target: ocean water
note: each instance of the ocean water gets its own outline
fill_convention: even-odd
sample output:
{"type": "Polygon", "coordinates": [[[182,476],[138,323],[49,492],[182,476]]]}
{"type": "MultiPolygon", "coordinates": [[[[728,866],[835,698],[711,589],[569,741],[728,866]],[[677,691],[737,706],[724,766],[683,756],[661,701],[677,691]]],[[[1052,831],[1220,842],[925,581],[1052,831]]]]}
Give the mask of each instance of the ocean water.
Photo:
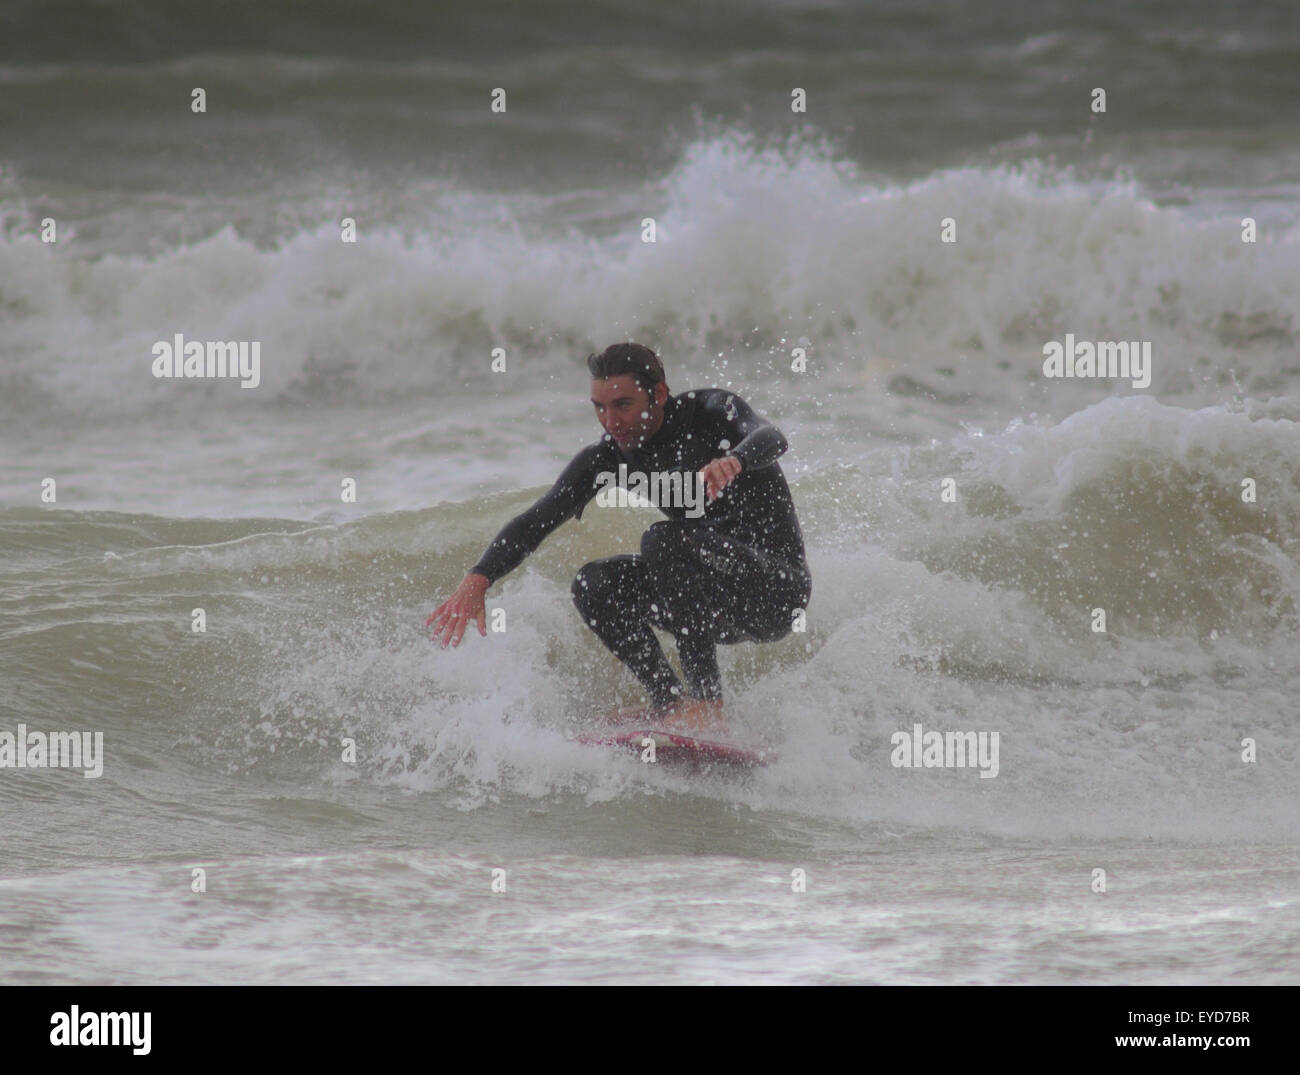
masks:
{"type": "Polygon", "coordinates": [[[1290,3],[678,3],[320,4],[49,1],[0,9],[0,663],[0,735],[26,730],[102,732],[103,773],[0,767],[0,982],[1292,983],[1300,981],[1300,19],[1290,3]],[[586,353],[629,338],[660,352],[672,391],[727,386],[780,426],[814,580],[806,633],[720,650],[734,735],[777,755],[752,776],[677,773],[571,742],[601,711],[641,701],[635,681],[580,624],[569,582],[584,561],[634,549],[655,511],[591,507],[488,593],[508,628],[442,651],[422,627],[507,519],[531,504],[598,429],[587,401],[586,353]],[[175,337],[259,342],[259,383],[153,377],[153,346],[175,337]],[[922,729],[998,733],[999,769],[895,767],[892,736],[922,729]],[[1066,339],[1150,343],[1150,378],[1045,377],[1044,345],[1066,339]]]}

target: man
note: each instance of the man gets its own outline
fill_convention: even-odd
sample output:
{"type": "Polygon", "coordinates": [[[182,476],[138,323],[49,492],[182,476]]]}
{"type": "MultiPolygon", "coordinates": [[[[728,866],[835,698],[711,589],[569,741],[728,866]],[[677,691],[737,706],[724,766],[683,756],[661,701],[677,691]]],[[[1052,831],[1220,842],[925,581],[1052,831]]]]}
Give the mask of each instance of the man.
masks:
{"type": "Polygon", "coordinates": [[[776,459],[788,449],[784,435],[734,394],[720,389],[695,390],[671,398],[660,359],[647,347],[625,342],[588,357],[592,403],[606,436],[579,452],[536,504],[506,524],[458,588],[429,618],[434,637],[458,645],[470,619],[486,637],[484,595],[490,585],[513,569],[567,518],[580,515],[592,497],[615,482],[670,491],[657,505],[670,519],[652,524],[642,537],[640,555],[616,555],[584,564],[573,581],[572,597],[585,622],[639,680],[651,698],[650,716],[660,724],[692,731],[720,726],[722,692],[715,645],[745,641],[774,641],[790,633],[795,610],[805,608],[812,589],[802,536],[787,484],[776,459]],[[686,681],[685,690],[670,666],[651,627],[673,634],[686,681]],[[691,502],[690,491],[700,483],[706,496],[691,502]]]}

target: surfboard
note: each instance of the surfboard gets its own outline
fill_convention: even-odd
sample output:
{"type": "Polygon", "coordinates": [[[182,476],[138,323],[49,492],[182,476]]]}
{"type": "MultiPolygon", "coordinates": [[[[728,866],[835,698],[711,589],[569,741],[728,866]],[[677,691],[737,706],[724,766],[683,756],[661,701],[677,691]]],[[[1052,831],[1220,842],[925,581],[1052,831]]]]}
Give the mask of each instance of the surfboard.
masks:
{"type": "Polygon", "coordinates": [[[586,744],[611,747],[635,754],[649,763],[649,748],[653,744],[653,764],[663,764],[678,768],[697,769],[715,767],[744,770],[767,764],[774,757],[768,752],[761,752],[722,742],[691,737],[660,729],[642,728],[634,730],[598,735],[578,735],[575,741],[586,744]]]}

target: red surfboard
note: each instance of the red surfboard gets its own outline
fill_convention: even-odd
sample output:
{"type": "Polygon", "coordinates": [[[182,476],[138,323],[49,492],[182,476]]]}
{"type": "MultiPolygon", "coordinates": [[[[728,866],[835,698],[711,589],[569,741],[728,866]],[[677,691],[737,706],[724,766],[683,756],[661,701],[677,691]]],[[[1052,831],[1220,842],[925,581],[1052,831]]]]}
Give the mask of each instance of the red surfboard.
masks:
{"type": "Polygon", "coordinates": [[[746,769],[767,764],[773,758],[769,752],[758,752],[734,745],[710,740],[694,738],[659,729],[645,728],[630,731],[612,732],[601,735],[578,735],[576,742],[592,745],[611,746],[634,754],[647,760],[651,755],[655,763],[696,769],[715,766],[746,769]],[[653,755],[648,753],[653,743],[653,755]]]}

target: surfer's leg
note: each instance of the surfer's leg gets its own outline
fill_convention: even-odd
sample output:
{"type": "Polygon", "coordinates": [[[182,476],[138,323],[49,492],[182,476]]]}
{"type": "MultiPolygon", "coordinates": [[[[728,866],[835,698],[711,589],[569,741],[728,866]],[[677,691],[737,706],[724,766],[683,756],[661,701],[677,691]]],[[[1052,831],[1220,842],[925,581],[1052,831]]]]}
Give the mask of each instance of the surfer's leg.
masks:
{"type": "Polygon", "coordinates": [[[717,645],[711,637],[702,632],[695,635],[683,635],[677,638],[678,653],[689,694],[694,697],[705,700],[721,700],[723,695],[721,674],[717,659],[717,645]]]}
{"type": "Polygon", "coordinates": [[[687,526],[667,520],[652,524],[643,535],[640,556],[623,554],[585,564],[572,583],[573,601],[586,622],[611,652],[629,667],[650,696],[655,708],[666,708],[687,694],[714,703],[723,697],[716,650],[717,643],[778,640],[790,632],[792,608],[806,606],[810,583],[805,568],[796,568],[706,526],[687,526]],[[667,661],[652,626],[673,633],[687,684],[684,689],[667,661]]]}
{"type": "Polygon", "coordinates": [[[571,589],[574,603],[584,620],[610,651],[632,671],[657,708],[666,708],[685,693],[651,627],[662,626],[648,567],[640,557],[624,554],[587,563],[576,574],[571,589]]]}
{"type": "Polygon", "coordinates": [[[684,716],[693,731],[711,727],[721,719],[722,685],[716,650],[717,643],[776,640],[791,632],[793,608],[806,606],[812,583],[805,567],[791,565],[707,526],[665,521],[653,524],[642,537],[640,561],[645,565],[655,600],[650,607],[656,626],[674,633],[689,695],[674,711],[684,716]]]}
{"type": "Polygon", "coordinates": [[[766,642],[778,640],[791,633],[794,609],[805,609],[811,593],[811,578],[804,564],[793,564],[707,526],[693,528],[685,537],[701,563],[710,569],[705,576],[706,604],[710,612],[709,633],[719,644],[746,641],[766,642]]]}
{"type": "Polygon", "coordinates": [[[696,698],[713,701],[722,699],[722,680],[717,661],[714,629],[713,588],[707,585],[706,574],[687,537],[688,531],[677,523],[663,521],[650,526],[642,537],[642,558],[648,566],[652,586],[658,598],[659,625],[674,635],[689,694],[696,698]]]}

